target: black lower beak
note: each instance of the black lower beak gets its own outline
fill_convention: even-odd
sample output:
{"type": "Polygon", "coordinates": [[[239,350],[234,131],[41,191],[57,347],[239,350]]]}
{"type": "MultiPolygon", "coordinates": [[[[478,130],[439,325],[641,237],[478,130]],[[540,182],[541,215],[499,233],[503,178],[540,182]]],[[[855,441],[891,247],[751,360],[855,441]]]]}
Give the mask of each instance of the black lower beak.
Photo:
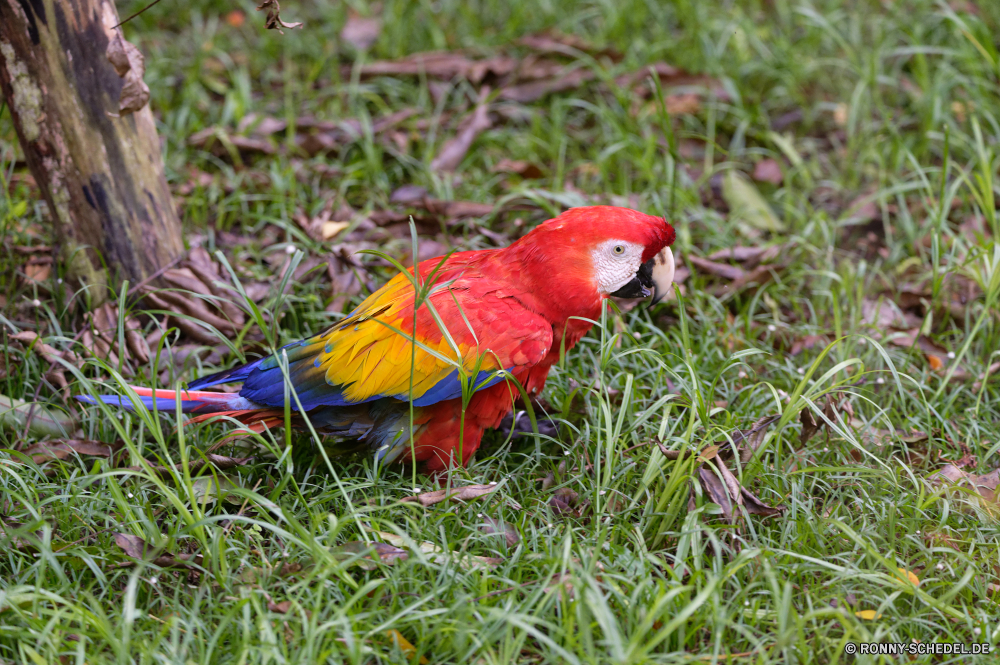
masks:
{"type": "Polygon", "coordinates": [[[619,289],[611,294],[611,296],[620,298],[639,299],[648,297],[654,293],[654,283],[652,277],[652,272],[654,265],[654,259],[651,259],[641,265],[634,278],[619,289]]]}

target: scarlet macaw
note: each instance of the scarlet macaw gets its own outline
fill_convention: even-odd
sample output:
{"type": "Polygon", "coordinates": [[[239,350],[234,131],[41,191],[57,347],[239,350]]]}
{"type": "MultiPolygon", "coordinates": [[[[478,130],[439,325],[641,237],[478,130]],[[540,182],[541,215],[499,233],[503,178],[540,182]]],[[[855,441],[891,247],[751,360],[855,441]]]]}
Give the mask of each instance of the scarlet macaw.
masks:
{"type": "MultiPolygon", "coordinates": [[[[181,410],[201,420],[217,416],[231,416],[256,431],[284,424],[286,385],[282,366],[287,358],[288,383],[297,396],[290,399],[294,425],[304,426],[303,411],[317,433],[361,440],[382,463],[417,458],[431,472],[441,471],[457,460],[464,466],[479,446],[485,429],[497,427],[520,392],[497,371],[509,373],[532,395],[542,390],[550,367],[586,334],[602,308],[607,297],[639,298],[653,295],[653,303],[663,297],[673,278],[674,262],[670,248],[676,232],[665,219],[618,207],[596,206],[572,209],[540,225],[506,248],[460,252],[419,263],[420,284],[431,280],[430,296],[417,308],[415,338],[413,273],[399,274],[363,301],[351,314],[315,336],[285,346],[276,354],[194,381],[181,396],[181,410]],[[239,393],[217,393],[202,389],[235,381],[243,384],[239,393]],[[462,418],[462,374],[467,385],[475,390],[462,418]],[[411,445],[410,399],[414,408],[411,445]]],[[[145,407],[170,413],[176,409],[175,391],[133,387],[145,407]]],[[[102,395],[100,401],[133,410],[133,403],[116,395],[102,395]]],[[[80,396],[84,402],[97,403],[93,398],[80,396]]]]}

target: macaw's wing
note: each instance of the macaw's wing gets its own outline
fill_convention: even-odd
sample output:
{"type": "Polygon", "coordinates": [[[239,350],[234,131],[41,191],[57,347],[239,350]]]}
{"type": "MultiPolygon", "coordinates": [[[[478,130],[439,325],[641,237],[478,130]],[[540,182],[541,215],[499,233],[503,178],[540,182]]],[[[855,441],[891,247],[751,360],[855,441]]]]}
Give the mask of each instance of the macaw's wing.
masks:
{"type": "MultiPolygon", "coordinates": [[[[507,297],[499,284],[481,275],[445,275],[448,281],[438,281],[427,300],[417,310],[414,336],[414,287],[403,274],[396,277],[362,303],[350,316],[318,335],[286,347],[279,353],[287,357],[289,379],[304,410],[325,406],[351,405],[390,396],[422,407],[461,396],[463,377],[479,390],[503,380],[495,372],[501,369],[512,371],[539,363],[552,346],[552,327],[545,319],[523,307],[515,298],[507,297]]],[[[286,390],[280,359],[273,355],[227,374],[226,380],[245,380],[240,395],[263,406],[284,406],[286,390]]],[[[201,387],[220,380],[211,380],[197,384],[201,387]]]]}

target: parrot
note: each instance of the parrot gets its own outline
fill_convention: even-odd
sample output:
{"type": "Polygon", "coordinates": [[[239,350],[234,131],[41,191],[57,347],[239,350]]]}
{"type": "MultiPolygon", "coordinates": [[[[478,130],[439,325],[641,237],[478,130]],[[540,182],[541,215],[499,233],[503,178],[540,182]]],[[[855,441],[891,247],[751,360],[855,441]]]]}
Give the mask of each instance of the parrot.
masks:
{"type": "MultiPolygon", "coordinates": [[[[369,449],[378,464],[416,461],[432,474],[467,465],[487,429],[496,428],[521,394],[514,380],[532,397],[542,391],[550,368],[589,331],[608,298],[651,298],[653,305],[665,296],[673,279],[675,230],[665,218],[615,206],[574,207],[539,225],[504,248],[456,252],[426,260],[396,275],[344,317],[318,334],[282,347],[273,354],[193,381],[181,391],[132,387],[144,407],[169,414],[178,408],[195,422],[226,416],[257,432],[284,425],[287,398],[294,428],[312,427],[316,433],[354,442],[356,450],[369,449]],[[242,382],[239,392],[219,392],[205,389],[242,382]]],[[[133,411],[138,405],[119,395],[77,396],[88,404],[104,403],[133,411]]]]}

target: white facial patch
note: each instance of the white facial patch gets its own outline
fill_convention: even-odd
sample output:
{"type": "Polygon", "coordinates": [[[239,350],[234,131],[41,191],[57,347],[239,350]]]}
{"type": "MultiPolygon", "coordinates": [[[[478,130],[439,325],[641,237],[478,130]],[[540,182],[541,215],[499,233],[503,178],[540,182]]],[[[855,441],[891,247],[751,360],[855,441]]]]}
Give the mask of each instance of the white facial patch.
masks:
{"type": "Polygon", "coordinates": [[[624,286],[634,278],[640,266],[644,247],[641,245],[620,240],[610,240],[603,243],[593,250],[592,255],[594,270],[598,283],[599,291],[603,294],[611,294],[624,286]]]}

